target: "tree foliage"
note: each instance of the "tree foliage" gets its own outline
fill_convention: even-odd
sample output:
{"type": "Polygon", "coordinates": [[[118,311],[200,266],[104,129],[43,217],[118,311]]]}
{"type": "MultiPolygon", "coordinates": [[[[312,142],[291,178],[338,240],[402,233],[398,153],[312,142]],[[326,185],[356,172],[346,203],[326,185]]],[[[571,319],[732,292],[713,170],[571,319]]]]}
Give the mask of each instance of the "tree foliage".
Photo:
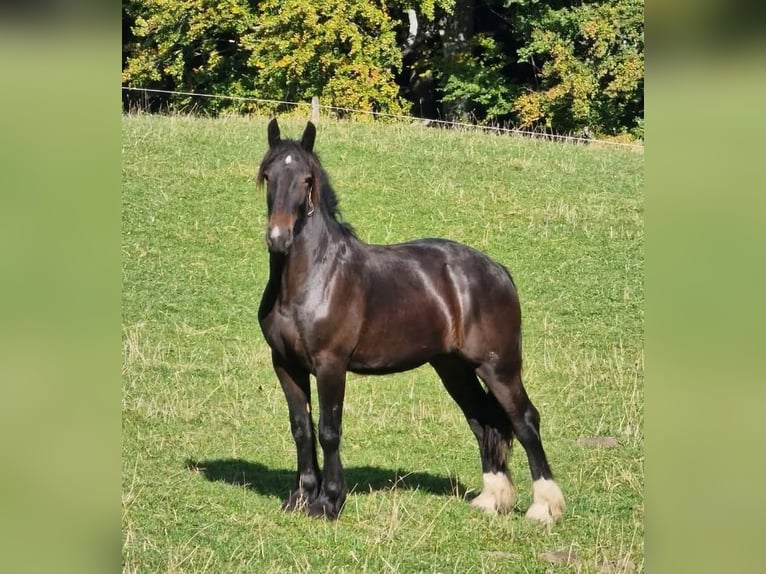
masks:
{"type": "Polygon", "coordinates": [[[248,62],[257,72],[255,79],[256,92],[263,95],[274,94],[291,101],[305,101],[316,95],[335,106],[371,111],[403,112],[402,103],[392,73],[401,66],[401,53],[396,43],[394,24],[383,7],[374,2],[359,2],[352,0],[327,0],[319,3],[311,0],[266,0],[259,4],[260,17],[257,33],[250,37],[251,55],[248,62]]]}
{"type": "MultiPolygon", "coordinates": [[[[133,19],[132,38],[128,40],[127,58],[123,66],[122,80],[125,85],[233,96],[245,96],[254,94],[255,70],[249,64],[250,53],[249,40],[256,30],[257,18],[247,0],[131,0],[126,7],[126,14],[133,19]]],[[[203,105],[212,112],[232,103],[224,100],[210,100],[203,105]]],[[[190,103],[190,98],[181,98],[180,104],[190,103]]]]}
{"type": "MultiPolygon", "coordinates": [[[[522,19],[520,29],[529,33],[525,43],[518,51],[519,58],[533,66],[538,84],[530,87],[515,102],[512,109],[523,127],[542,125],[547,128],[562,131],[582,130],[613,134],[628,130],[639,136],[643,136],[643,87],[644,67],[643,0],[603,0],[555,9],[548,6],[540,6],[522,19]]],[[[528,0],[513,0],[525,6],[528,0]]]]}
{"type": "Polygon", "coordinates": [[[456,119],[465,120],[479,119],[492,121],[507,118],[519,91],[518,87],[504,71],[508,64],[508,58],[497,39],[486,33],[478,33],[471,38],[456,55],[451,66],[442,66],[443,88],[442,101],[455,104],[453,108],[456,119]]]}
{"type": "MultiPolygon", "coordinates": [[[[398,113],[404,109],[393,74],[401,65],[401,52],[396,41],[395,25],[384,2],[353,0],[264,0],[256,3],[246,0],[129,0],[125,12],[134,22],[123,68],[123,83],[127,85],[303,102],[318,94],[328,105],[398,113]]],[[[213,111],[232,102],[212,100],[202,105],[213,111]]],[[[433,14],[435,0],[421,2],[421,10],[433,14]]]]}
{"type": "MultiPolygon", "coordinates": [[[[502,123],[557,132],[643,135],[643,77],[644,73],[643,0],[388,0],[125,0],[123,18],[123,85],[302,102],[318,94],[325,105],[369,111],[420,113],[483,123],[502,123]],[[407,10],[417,12],[417,34],[412,37],[407,10]]],[[[230,107],[245,110],[250,104],[243,100],[193,100],[195,106],[214,113],[230,107]]],[[[175,98],[175,104],[190,105],[192,98],[175,98]]]]}

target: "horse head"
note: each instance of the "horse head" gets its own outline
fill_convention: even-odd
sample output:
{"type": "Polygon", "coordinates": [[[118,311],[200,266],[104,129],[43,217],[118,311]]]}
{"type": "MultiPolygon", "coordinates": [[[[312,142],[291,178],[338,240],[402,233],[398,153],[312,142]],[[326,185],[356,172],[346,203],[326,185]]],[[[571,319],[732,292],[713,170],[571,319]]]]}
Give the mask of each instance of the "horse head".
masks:
{"type": "Polygon", "coordinates": [[[319,205],[319,187],[320,181],[318,164],[313,154],[316,129],[313,123],[308,122],[300,141],[281,139],[280,130],[275,117],[268,125],[268,149],[260,166],[258,174],[258,184],[265,187],[267,192],[268,222],[266,234],[266,242],[271,252],[285,254],[289,252],[295,238],[305,224],[307,219],[312,216],[319,205]]]}

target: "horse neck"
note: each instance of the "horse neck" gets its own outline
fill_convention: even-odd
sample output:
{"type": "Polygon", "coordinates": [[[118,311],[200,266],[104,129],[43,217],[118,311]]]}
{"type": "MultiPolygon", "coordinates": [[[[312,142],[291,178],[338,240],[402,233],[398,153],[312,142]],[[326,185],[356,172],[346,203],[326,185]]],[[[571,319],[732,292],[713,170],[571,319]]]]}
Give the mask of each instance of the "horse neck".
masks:
{"type": "Polygon", "coordinates": [[[344,240],[339,231],[333,228],[332,222],[328,221],[328,217],[317,211],[306,220],[300,232],[296,237],[288,255],[282,256],[283,260],[279,270],[281,277],[282,291],[287,290],[292,293],[296,293],[309,284],[308,278],[318,276],[328,269],[327,263],[333,261],[335,257],[335,252],[340,242],[344,240]]]}

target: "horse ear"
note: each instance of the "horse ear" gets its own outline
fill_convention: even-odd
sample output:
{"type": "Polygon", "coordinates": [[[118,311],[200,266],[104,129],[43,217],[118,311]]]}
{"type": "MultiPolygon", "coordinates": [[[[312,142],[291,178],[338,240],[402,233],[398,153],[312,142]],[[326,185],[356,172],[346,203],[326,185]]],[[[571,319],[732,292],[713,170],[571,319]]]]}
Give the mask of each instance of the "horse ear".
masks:
{"type": "Polygon", "coordinates": [[[269,122],[268,127],[268,143],[270,148],[275,146],[276,144],[280,142],[280,131],[276,117],[269,122]]]}
{"type": "Polygon", "coordinates": [[[316,134],[316,127],[310,120],[307,124],[301,139],[301,144],[304,149],[309,152],[312,152],[315,140],[316,134]]]}

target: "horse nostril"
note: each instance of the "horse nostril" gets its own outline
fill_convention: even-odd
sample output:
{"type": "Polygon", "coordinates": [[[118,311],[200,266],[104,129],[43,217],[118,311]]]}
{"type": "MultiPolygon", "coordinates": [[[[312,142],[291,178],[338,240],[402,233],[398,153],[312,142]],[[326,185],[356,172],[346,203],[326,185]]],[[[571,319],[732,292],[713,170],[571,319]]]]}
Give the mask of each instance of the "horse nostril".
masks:
{"type": "Polygon", "coordinates": [[[292,229],[288,229],[279,236],[281,240],[283,245],[283,249],[286,251],[292,244],[293,240],[293,234],[292,229]]]}

